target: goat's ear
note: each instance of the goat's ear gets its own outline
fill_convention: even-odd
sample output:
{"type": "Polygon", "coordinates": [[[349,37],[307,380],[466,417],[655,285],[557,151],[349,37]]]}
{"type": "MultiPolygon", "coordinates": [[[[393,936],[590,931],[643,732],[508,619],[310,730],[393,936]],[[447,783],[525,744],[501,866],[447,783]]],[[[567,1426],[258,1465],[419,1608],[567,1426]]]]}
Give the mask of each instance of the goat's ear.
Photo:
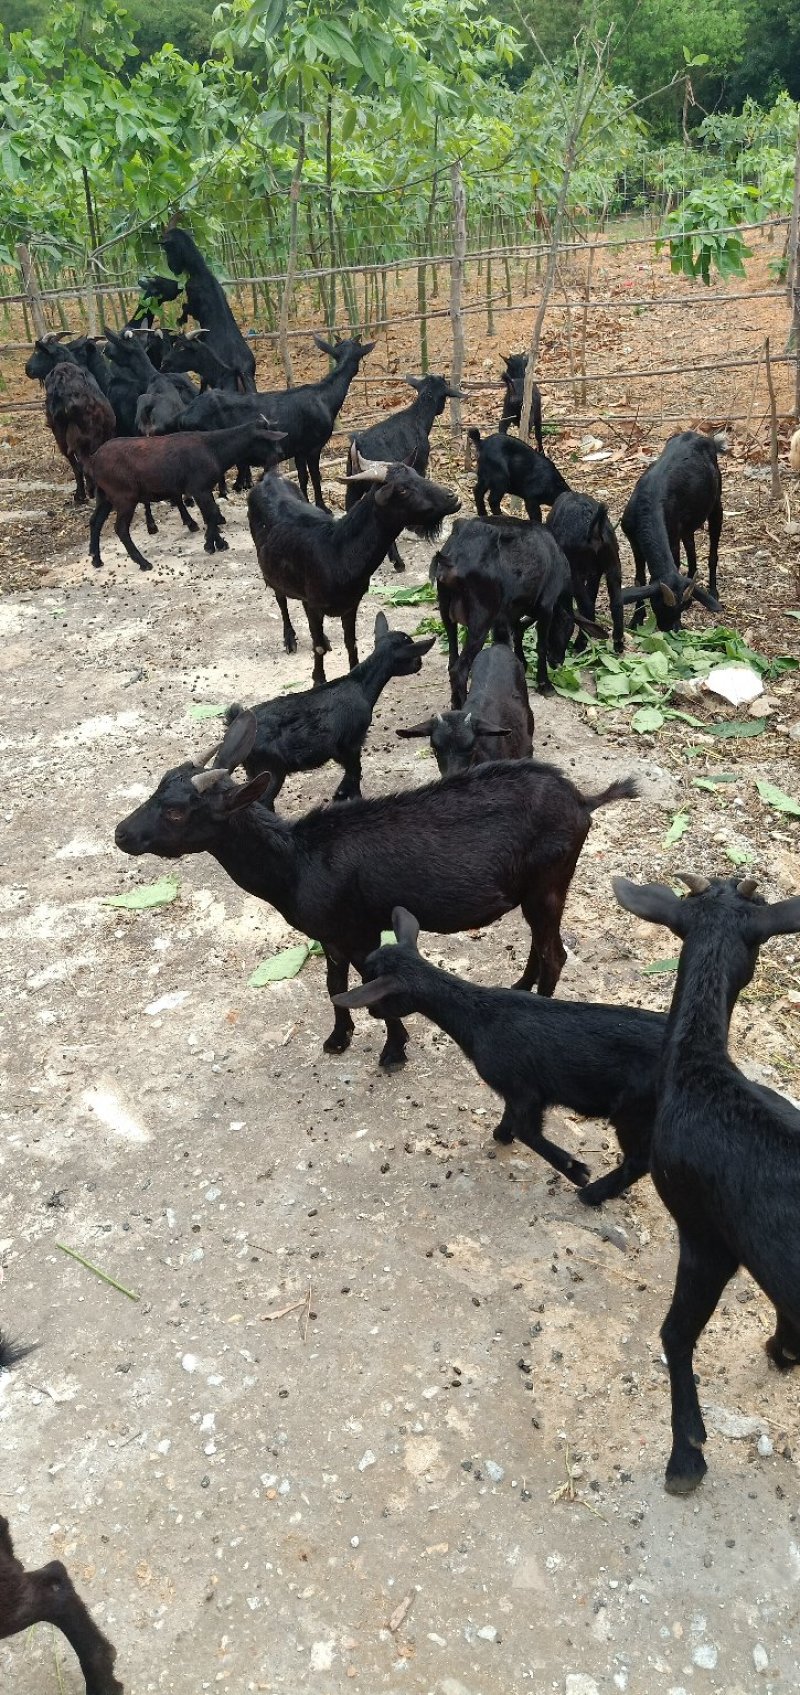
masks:
{"type": "Polygon", "coordinates": [[[316,332],[312,332],[312,338],[317,347],[333,358],[336,350],[335,345],[326,340],[316,332]]]}
{"type": "Polygon", "coordinates": [[[380,641],[384,640],[389,635],[389,627],[388,622],[384,613],[381,610],[376,617],[374,631],[374,637],[376,645],[380,641]]]}
{"type": "Polygon", "coordinates": [[[403,379],[405,383],[417,391],[421,389],[423,385],[423,379],[418,378],[407,374],[403,379]]]}
{"type": "Polygon", "coordinates": [[[258,725],[255,714],[249,711],[245,711],[238,714],[227,730],[216,756],[217,765],[231,771],[245,760],[251,751],[257,737],[258,725]]]}
{"type": "Polygon", "coordinates": [[[623,908],[641,919],[668,927],[677,934],[683,935],[685,928],[685,904],[669,887],[659,884],[640,885],[616,875],[612,880],[613,891],[618,902],[623,908]]]}
{"type": "Polygon", "coordinates": [[[433,728],[434,722],[433,717],[412,727],[396,729],[396,734],[403,739],[418,738],[429,738],[433,728]]]}
{"type": "MultiPolygon", "coordinates": [[[[622,604],[630,604],[637,603],[643,600],[652,600],[662,591],[662,585],[658,582],[653,582],[643,585],[638,585],[622,590],[622,604]]],[[[674,605],[674,596],[672,603],[674,605]]]]}
{"type": "Polygon", "coordinates": [[[608,633],[607,628],[592,620],[588,619],[573,608],[571,611],[571,615],[574,621],[581,629],[590,634],[596,639],[603,639],[608,633]]]}
{"type": "Polygon", "coordinates": [[[720,610],[720,602],[707,591],[701,587],[696,585],[694,588],[694,598],[707,610],[715,613],[720,610]]]}
{"type": "Polygon", "coordinates": [[[497,737],[510,735],[510,729],[497,726],[478,720],[472,726],[476,735],[493,736],[497,737]]]}
{"type": "Polygon", "coordinates": [[[416,949],[420,928],[420,924],[413,914],[400,905],[393,909],[392,916],[392,925],[397,942],[402,945],[408,945],[416,949]]]}
{"type": "Polygon", "coordinates": [[[340,1007],[354,1008],[367,1007],[378,1004],[398,989],[394,979],[388,976],[382,976],[353,989],[331,997],[333,1005],[340,1007]]]}
{"type": "Polygon", "coordinates": [[[271,773],[267,771],[259,774],[244,785],[237,785],[225,791],[224,800],[224,809],[227,814],[244,808],[258,801],[269,785],[271,780],[271,773]]]}
{"type": "Polygon", "coordinates": [[[750,924],[754,926],[760,941],[782,934],[795,934],[800,932],[800,897],[794,897],[783,901],[763,906],[753,906],[750,915],[750,924]]]}

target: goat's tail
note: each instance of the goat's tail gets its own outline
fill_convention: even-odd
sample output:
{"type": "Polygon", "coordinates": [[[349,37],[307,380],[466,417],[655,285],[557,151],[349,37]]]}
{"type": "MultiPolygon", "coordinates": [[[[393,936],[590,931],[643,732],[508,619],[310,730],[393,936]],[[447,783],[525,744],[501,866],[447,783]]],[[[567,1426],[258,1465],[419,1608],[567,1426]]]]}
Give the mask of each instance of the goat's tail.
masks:
{"type": "Polygon", "coordinates": [[[4,1333],[0,1330],[0,1373],[11,1370],[11,1368],[34,1350],[34,1346],[14,1342],[4,1333]]]}
{"type": "Polygon", "coordinates": [[[227,727],[241,714],[244,709],[239,703],[233,703],[226,709],[223,721],[227,727]]]}
{"type": "Polygon", "coordinates": [[[583,799],[589,811],[593,812],[606,805],[621,800],[629,800],[638,798],[640,792],[636,780],[632,777],[626,777],[613,782],[603,791],[595,795],[584,795],[583,799]]]}
{"type": "Polygon", "coordinates": [[[481,439],[480,430],[475,426],[468,428],[466,432],[468,440],[473,443],[476,448],[480,448],[481,439]]]}

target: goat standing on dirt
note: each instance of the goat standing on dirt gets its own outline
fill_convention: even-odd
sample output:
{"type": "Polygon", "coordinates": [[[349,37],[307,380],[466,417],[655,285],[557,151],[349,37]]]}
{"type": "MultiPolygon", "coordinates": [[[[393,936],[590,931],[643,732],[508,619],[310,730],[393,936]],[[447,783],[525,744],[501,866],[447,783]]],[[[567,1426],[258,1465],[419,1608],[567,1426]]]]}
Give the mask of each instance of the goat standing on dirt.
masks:
{"type": "Polygon", "coordinates": [[[706,610],[719,611],[717,596],[717,562],[723,515],[718,453],[725,450],[721,441],[698,432],[684,431],[669,439],[658,458],[641,475],[621,517],[621,526],[634,554],[636,587],[623,591],[623,602],[638,604],[633,623],[641,622],[646,614],[642,601],[651,600],[659,629],[679,629],[682,611],[694,597],[706,610]],[[695,532],[707,522],[709,531],[708,592],[696,584],[697,562],[695,532]],[[683,543],[689,569],[688,578],[680,575],[680,548],[683,543]]]}

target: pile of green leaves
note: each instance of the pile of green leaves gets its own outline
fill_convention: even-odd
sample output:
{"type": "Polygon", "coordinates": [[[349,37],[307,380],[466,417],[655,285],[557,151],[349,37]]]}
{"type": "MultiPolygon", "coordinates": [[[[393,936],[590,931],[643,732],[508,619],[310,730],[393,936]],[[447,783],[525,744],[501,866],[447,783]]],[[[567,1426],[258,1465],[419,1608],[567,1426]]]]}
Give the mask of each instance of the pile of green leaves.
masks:
{"type": "MultiPolygon", "coordinates": [[[[678,719],[698,728],[711,729],[722,734],[756,735],[764,730],[766,720],[754,718],[740,723],[728,720],[716,726],[668,704],[682,681],[705,678],[714,667],[725,662],[748,663],[766,682],[800,666],[800,661],[785,655],[768,660],[750,648],[735,630],[722,626],[703,631],[659,632],[652,613],[639,633],[626,635],[626,652],[618,657],[603,643],[592,642],[583,653],[570,655],[563,665],[550,674],[557,693],[578,703],[613,709],[637,706],[630,725],[639,733],[658,731],[670,719],[678,719]]],[[[535,636],[526,636],[526,652],[535,645],[535,636]]]]}

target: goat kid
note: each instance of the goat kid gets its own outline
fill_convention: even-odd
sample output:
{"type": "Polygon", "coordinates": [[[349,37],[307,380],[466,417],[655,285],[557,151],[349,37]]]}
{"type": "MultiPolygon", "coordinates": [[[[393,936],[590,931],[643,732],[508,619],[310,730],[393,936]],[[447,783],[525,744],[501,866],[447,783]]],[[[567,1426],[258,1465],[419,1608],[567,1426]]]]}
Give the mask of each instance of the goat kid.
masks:
{"type": "Polygon", "coordinates": [[[502,1116],[493,1138],[507,1144],[518,1138],[579,1188],[581,1200],[592,1206],[621,1193],[646,1173],[656,1097],[656,1077],[666,1026],[666,1016],[629,1007],[551,1000],[504,989],[473,986],[422,959],[417,946],[420,925],[410,912],[396,907],[391,917],[397,945],[383,945],[365,960],[363,985],[334,998],[335,1005],[350,1009],[368,1007],[372,1016],[401,1019],[420,1012],[451,1037],[475,1067],[480,1077],[505,1102],[502,1116]],[[542,1135],[545,1109],[555,1105],[614,1124],[624,1156],[616,1170],[590,1184],[588,1167],[542,1135]]]}
{"type": "Polygon", "coordinates": [[[623,602],[638,605],[632,623],[640,623],[645,615],[644,600],[651,600],[659,629],[675,630],[680,627],[682,612],[694,597],[707,611],[720,611],[717,595],[717,566],[723,514],[718,454],[725,449],[721,440],[693,431],[683,431],[668,440],[659,457],[640,476],[620,520],[635,559],[635,587],[623,591],[623,602]],[[695,532],[709,523],[708,592],[696,583],[697,562],[695,532]],[[680,572],[680,544],[686,553],[689,575],[684,578],[680,572]]]}
{"type": "MultiPolygon", "coordinates": [[[[348,459],[348,470],[352,475],[365,470],[369,464],[406,463],[425,476],[430,456],[430,433],[436,418],[443,413],[447,399],[462,400],[466,398],[463,392],[452,387],[444,376],[430,374],[422,378],[408,376],[404,379],[416,392],[415,402],[351,438],[348,459]]],[[[346,489],[345,509],[349,510],[364,492],[351,482],[346,489]]],[[[395,542],[391,544],[388,556],[396,571],[404,571],[405,565],[395,542]]]]}
{"type": "Polygon", "coordinates": [[[518,759],[532,755],[534,722],[529,700],[525,670],[501,634],[496,630],[493,644],[482,649],[474,661],[464,708],[436,714],[416,726],[396,730],[398,738],[428,738],[441,776],[448,777],[477,764],[499,759],[518,759]]]}
{"type": "MultiPolygon", "coordinates": [[[[600,580],[605,578],[610,607],[614,650],[618,654],[624,651],[624,611],[620,554],[615,532],[606,507],[588,495],[568,490],[557,496],[545,522],[569,562],[575,608],[586,620],[594,621],[600,580]]],[[[581,628],[575,642],[575,651],[583,651],[588,643],[585,629],[581,628]]],[[[571,629],[563,645],[572,633],[571,629]]]]}
{"type": "MultiPolygon", "coordinates": [[[[255,714],[244,712],[230,726],[211,771],[192,761],[167,771],[151,797],[116,826],[115,844],[127,854],[153,853],[173,860],[187,853],[210,852],[239,886],[276,907],[290,926],[321,942],[326,955],[329,996],[346,992],[350,964],[360,970],[377,945],[396,905],[415,907],[421,925],[443,934],[484,926],[520,906],[531,930],[531,949],[518,987],[553,994],[566,956],[558,929],[566,895],[594,810],[637,794],[630,778],[587,798],[554,768],[527,761],[488,764],[418,790],[321,809],[290,823],[257,802],[272,781],[268,772],[241,786],[229,774],[251,754],[259,730],[255,714]]],[[[390,1018],[381,1066],[404,1064],[407,1034],[401,1022],[390,1018]]],[[[348,1011],[337,1006],[333,1030],[324,1045],[327,1052],[343,1053],[352,1039],[353,1021],[348,1011]]]]}
{"type": "MultiPolygon", "coordinates": [[[[261,798],[264,805],[272,808],[288,774],[315,769],[333,760],[345,773],[332,798],[336,802],[361,796],[361,755],[377,701],[391,678],[420,673],[423,656],[434,646],[435,636],[418,642],[402,631],[390,631],[385,615],[379,611],[375,621],[375,645],[372,653],[345,676],[308,691],[285,696],[253,707],[259,730],[252,749],[243,762],[249,780],[266,771],[272,780],[261,798]]],[[[241,706],[230,706],[225,721],[230,725],[242,712],[241,706]]]]}
{"type": "MultiPolygon", "coordinates": [[[[503,357],[506,370],[501,375],[501,382],[505,390],[505,397],[502,414],[498,426],[499,433],[507,434],[511,424],[521,428],[521,416],[524,397],[524,386],[528,360],[527,354],[516,353],[503,357]]],[[[532,389],[531,417],[536,441],[539,452],[543,452],[541,391],[535,382],[532,389]]]]}
{"type": "Polygon", "coordinates": [[[533,523],[541,523],[541,504],[551,506],[560,494],[568,490],[569,486],[552,460],[541,451],[534,450],[517,438],[498,433],[482,440],[478,428],[469,428],[467,435],[477,453],[477,479],[474,489],[475,506],[479,515],[486,516],[486,493],[492,515],[501,516],[501,502],[506,494],[522,498],[529,520],[533,523]]]}
{"type": "Polygon", "coordinates": [[[666,1472],[666,1489],[676,1495],[691,1493],[708,1470],[702,1449],[707,1438],[693,1372],[693,1350],[732,1276],[744,1265],[776,1308],[776,1328],[765,1349],[778,1369],[788,1369],[800,1362],[800,1112],[782,1096],[743,1077],[727,1053],[728,1025],[737,997],[753,976],[761,943],[776,935],[800,933],[800,897],[770,904],[757,897],[755,881],[685,876],[681,878],[692,892],[681,900],[666,885],[637,885],[619,877],[611,879],[618,903],[637,917],[669,928],[683,943],[661,1064],[651,1158],[652,1180],[678,1227],[679,1259],[673,1300],[661,1331],[670,1376],[673,1446],[666,1472]]]}
{"type": "Polygon", "coordinates": [[[87,500],[86,474],[93,492],[89,467],[93,454],[115,433],[116,421],[112,408],[90,375],[72,361],[56,363],[44,380],[45,396],[45,418],[59,449],[72,468],[75,478],[74,503],[81,504],[87,500]]]}

